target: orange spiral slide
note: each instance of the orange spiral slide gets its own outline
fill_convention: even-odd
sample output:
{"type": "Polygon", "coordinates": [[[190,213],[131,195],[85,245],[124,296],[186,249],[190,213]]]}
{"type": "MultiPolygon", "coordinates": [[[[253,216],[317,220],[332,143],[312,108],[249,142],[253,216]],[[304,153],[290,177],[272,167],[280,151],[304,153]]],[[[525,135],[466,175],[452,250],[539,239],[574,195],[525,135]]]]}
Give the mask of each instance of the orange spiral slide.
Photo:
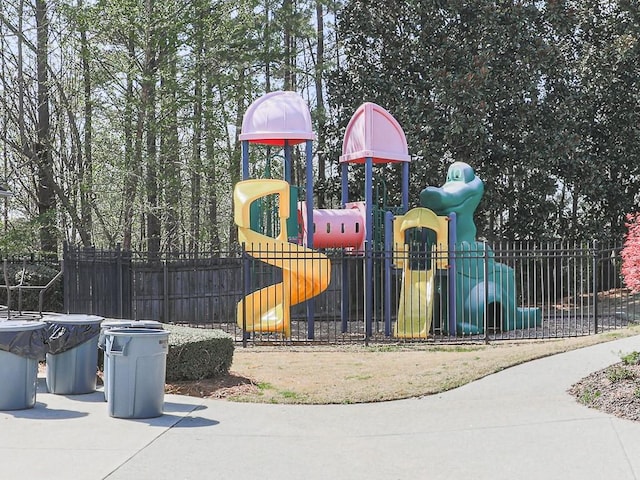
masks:
{"type": "Polygon", "coordinates": [[[246,253],[264,262],[282,269],[282,282],[262,288],[250,294],[238,303],[237,314],[237,324],[247,332],[273,332],[280,333],[286,338],[291,337],[290,307],[322,293],[328,286],[330,280],[331,268],[330,260],[322,253],[287,241],[286,221],[290,214],[289,197],[290,186],[287,181],[272,179],[255,179],[238,182],[234,190],[234,219],[238,229],[238,240],[244,247],[246,253]],[[277,237],[273,238],[250,229],[250,206],[253,201],[271,194],[279,195],[278,212],[280,223],[280,231],[277,237]]]}

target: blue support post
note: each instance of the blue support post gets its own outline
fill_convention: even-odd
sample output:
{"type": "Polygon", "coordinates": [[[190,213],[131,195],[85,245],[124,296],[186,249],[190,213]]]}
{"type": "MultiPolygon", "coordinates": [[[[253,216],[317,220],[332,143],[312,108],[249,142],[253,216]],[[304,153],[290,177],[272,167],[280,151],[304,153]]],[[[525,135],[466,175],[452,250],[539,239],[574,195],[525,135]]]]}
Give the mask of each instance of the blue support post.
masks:
{"type": "MultiPolygon", "coordinates": [[[[312,144],[312,140],[307,140],[306,145],[306,207],[307,241],[307,247],[311,249],[313,248],[313,208],[314,204],[313,199],[313,185],[312,144]]],[[[311,298],[306,302],[308,329],[307,335],[308,339],[314,339],[315,298],[311,298]]]]}
{"type": "MultiPolygon", "coordinates": [[[[342,257],[342,275],[341,298],[341,311],[342,333],[346,333],[348,329],[349,308],[350,302],[349,294],[348,271],[348,263],[344,254],[342,257]]],[[[342,188],[341,197],[342,207],[344,208],[349,199],[348,186],[348,163],[344,161],[341,165],[341,184],[342,188]]]]}
{"type": "Polygon", "coordinates": [[[242,148],[242,160],[241,158],[242,166],[242,180],[246,180],[249,179],[249,142],[245,140],[241,142],[242,148]]]}
{"type": "Polygon", "coordinates": [[[341,313],[342,333],[348,333],[349,304],[349,294],[348,271],[348,263],[344,254],[341,261],[342,265],[341,303],[341,313]]]}
{"type": "MultiPolygon", "coordinates": [[[[246,253],[246,247],[243,242],[242,249],[243,253],[242,257],[243,259],[242,263],[243,267],[243,297],[245,300],[243,300],[243,347],[246,347],[249,335],[246,331],[246,316],[247,314],[245,302],[251,286],[250,278],[251,268],[249,256],[246,253]]],[[[246,180],[249,179],[249,142],[245,140],[241,142],[242,151],[241,155],[242,169],[242,180],[246,180]]]]}
{"type": "Polygon", "coordinates": [[[456,336],[457,314],[457,302],[456,293],[457,288],[456,253],[457,236],[456,231],[457,217],[455,212],[449,213],[448,232],[448,240],[449,250],[448,254],[449,258],[448,279],[448,300],[449,336],[456,336]]]}
{"type": "Polygon", "coordinates": [[[246,330],[247,320],[246,298],[249,294],[251,287],[251,268],[249,255],[246,252],[246,247],[244,243],[242,244],[243,274],[243,298],[242,302],[243,310],[242,324],[243,334],[243,347],[247,347],[247,341],[250,335],[246,330]]]}
{"type": "Polygon", "coordinates": [[[349,200],[348,183],[348,166],[347,162],[341,163],[341,197],[342,207],[344,208],[349,200]]]}
{"type": "Polygon", "coordinates": [[[402,212],[403,214],[407,212],[409,208],[409,162],[402,162],[402,212]]]}
{"type": "Polygon", "coordinates": [[[373,259],[373,177],[373,157],[367,157],[365,161],[365,191],[366,213],[366,231],[365,254],[365,332],[366,341],[371,336],[372,332],[373,308],[373,294],[374,282],[373,259]]]}
{"type": "Polygon", "coordinates": [[[385,214],[385,226],[384,279],[384,313],[385,335],[387,337],[391,336],[391,279],[393,241],[393,221],[394,215],[388,211],[385,214]]]}
{"type": "Polygon", "coordinates": [[[284,140],[284,180],[290,184],[291,184],[291,146],[288,140],[284,140]]]}
{"type": "Polygon", "coordinates": [[[307,248],[313,248],[313,236],[314,232],[313,225],[313,208],[314,204],[313,195],[313,189],[314,185],[313,178],[312,151],[312,142],[307,139],[306,146],[306,164],[307,162],[306,171],[306,214],[307,218],[305,219],[307,226],[307,248]]]}

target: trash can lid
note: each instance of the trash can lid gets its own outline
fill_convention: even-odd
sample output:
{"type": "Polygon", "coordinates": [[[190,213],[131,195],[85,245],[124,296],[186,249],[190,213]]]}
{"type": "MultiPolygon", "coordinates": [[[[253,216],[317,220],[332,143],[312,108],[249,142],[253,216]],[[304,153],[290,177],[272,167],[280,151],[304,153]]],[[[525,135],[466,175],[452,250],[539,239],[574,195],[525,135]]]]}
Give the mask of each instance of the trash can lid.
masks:
{"type": "Polygon", "coordinates": [[[102,328],[125,327],[131,326],[135,324],[136,322],[135,320],[113,319],[107,319],[109,320],[104,320],[100,323],[102,328]]]}
{"type": "Polygon", "coordinates": [[[162,329],[162,323],[158,321],[148,320],[139,320],[133,325],[132,326],[137,328],[158,329],[162,329]]]}
{"type": "Polygon", "coordinates": [[[150,336],[154,335],[157,336],[164,336],[168,337],[170,332],[166,330],[160,329],[138,328],[113,328],[105,331],[105,336],[137,336],[141,335],[150,336]]]}
{"type": "Polygon", "coordinates": [[[46,327],[46,323],[39,321],[17,320],[7,320],[3,321],[0,321],[0,332],[17,332],[22,331],[37,330],[46,327]]]}
{"type": "Polygon", "coordinates": [[[103,320],[101,324],[102,328],[131,328],[129,327],[141,328],[162,329],[162,323],[157,321],[147,320],[136,320],[114,319],[103,320]]]}
{"type": "Polygon", "coordinates": [[[105,318],[96,315],[80,314],[56,314],[54,315],[44,315],[43,320],[48,323],[51,323],[67,325],[77,325],[96,324],[100,324],[105,318]]]}

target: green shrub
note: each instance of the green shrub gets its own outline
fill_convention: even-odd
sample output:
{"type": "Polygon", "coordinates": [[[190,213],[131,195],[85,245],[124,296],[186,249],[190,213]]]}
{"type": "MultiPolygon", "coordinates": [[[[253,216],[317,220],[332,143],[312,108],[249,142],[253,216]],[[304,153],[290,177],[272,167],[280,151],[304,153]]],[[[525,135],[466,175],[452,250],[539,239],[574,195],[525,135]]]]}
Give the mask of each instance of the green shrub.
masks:
{"type": "Polygon", "coordinates": [[[233,358],[234,345],[232,337],[221,330],[193,328],[168,324],[163,327],[170,332],[169,339],[169,347],[166,368],[166,378],[167,382],[186,380],[199,380],[213,378],[227,374],[231,366],[233,358]]]}
{"type": "Polygon", "coordinates": [[[622,361],[625,365],[635,365],[640,364],[640,352],[636,351],[620,356],[622,361]]]}
{"type": "Polygon", "coordinates": [[[607,372],[607,378],[613,383],[619,382],[625,380],[630,380],[636,377],[635,376],[634,373],[630,370],[621,366],[612,366],[607,372]]]}

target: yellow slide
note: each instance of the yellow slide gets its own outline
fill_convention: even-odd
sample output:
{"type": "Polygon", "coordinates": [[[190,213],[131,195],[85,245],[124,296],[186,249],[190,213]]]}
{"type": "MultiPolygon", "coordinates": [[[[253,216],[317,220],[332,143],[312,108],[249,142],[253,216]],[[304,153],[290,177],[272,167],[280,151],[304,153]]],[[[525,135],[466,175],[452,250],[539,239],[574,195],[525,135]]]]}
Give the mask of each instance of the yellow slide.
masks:
{"type": "Polygon", "coordinates": [[[234,219],[238,229],[239,242],[244,245],[245,251],[250,255],[266,263],[282,269],[282,282],[265,287],[250,294],[238,303],[237,316],[237,324],[247,332],[278,332],[288,339],[291,335],[290,314],[290,307],[315,296],[327,289],[330,280],[331,268],[329,259],[320,252],[288,242],[286,221],[289,216],[289,185],[286,181],[270,179],[258,179],[238,182],[234,190],[234,219]],[[250,206],[253,201],[271,194],[279,194],[279,204],[280,232],[277,238],[268,237],[250,229],[250,206]]]}
{"type": "Polygon", "coordinates": [[[397,321],[395,325],[394,335],[399,338],[426,338],[430,329],[433,312],[434,282],[434,274],[433,269],[427,270],[412,270],[407,266],[403,270],[403,280],[401,290],[397,321]]]}
{"type": "Polygon", "coordinates": [[[432,261],[430,269],[411,269],[409,258],[409,250],[405,242],[405,231],[414,228],[427,228],[436,232],[436,242],[439,248],[445,251],[448,247],[448,231],[447,218],[438,216],[430,210],[425,208],[414,208],[402,216],[397,216],[394,222],[394,263],[403,270],[403,274],[397,320],[395,325],[394,334],[397,338],[427,338],[431,326],[435,289],[434,274],[435,268],[447,268],[446,256],[440,256],[432,261]]]}

